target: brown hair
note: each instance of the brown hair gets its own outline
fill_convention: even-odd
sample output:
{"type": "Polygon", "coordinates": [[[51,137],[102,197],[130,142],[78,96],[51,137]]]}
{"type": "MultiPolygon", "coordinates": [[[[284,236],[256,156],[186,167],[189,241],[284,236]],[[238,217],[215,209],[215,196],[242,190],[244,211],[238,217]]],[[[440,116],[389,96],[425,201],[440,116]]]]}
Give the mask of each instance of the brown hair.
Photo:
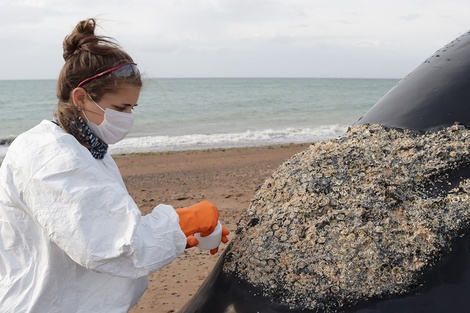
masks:
{"type": "MultiPolygon", "coordinates": [[[[95,35],[95,29],[97,25],[95,19],[91,18],[78,23],[70,35],[65,38],[63,44],[63,56],[65,63],[60,73],[57,84],[57,90],[58,104],[56,114],[56,118],[63,128],[68,131],[68,121],[73,116],[77,109],[72,102],[72,92],[78,85],[82,81],[87,78],[116,66],[124,63],[133,62],[132,58],[110,37],[101,36],[95,35]]],[[[113,75],[105,75],[99,78],[93,79],[82,86],[95,101],[99,101],[104,94],[109,93],[117,92],[122,84],[126,84],[138,87],[142,87],[142,81],[140,75],[136,75],[124,78],[120,78],[113,75]]]]}

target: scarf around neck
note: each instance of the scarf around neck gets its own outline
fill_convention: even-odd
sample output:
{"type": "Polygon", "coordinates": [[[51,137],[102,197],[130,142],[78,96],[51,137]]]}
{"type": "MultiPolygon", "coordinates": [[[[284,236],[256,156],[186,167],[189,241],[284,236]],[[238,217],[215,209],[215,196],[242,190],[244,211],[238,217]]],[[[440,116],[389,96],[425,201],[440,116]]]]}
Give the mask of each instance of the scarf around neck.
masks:
{"type": "MultiPolygon", "coordinates": [[[[106,154],[108,149],[108,145],[95,135],[84,120],[74,112],[73,117],[62,115],[65,119],[66,123],[67,131],[76,138],[79,142],[84,143],[92,155],[96,159],[103,159],[106,154]]],[[[60,126],[58,122],[56,117],[54,117],[54,122],[60,126]]]]}

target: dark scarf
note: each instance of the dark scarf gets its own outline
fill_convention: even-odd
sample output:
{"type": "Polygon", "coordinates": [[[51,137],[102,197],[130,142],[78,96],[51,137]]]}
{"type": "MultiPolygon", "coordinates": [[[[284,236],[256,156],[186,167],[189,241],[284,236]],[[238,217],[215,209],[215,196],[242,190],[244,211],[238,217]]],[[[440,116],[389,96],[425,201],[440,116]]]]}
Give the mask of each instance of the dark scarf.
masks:
{"type": "MultiPolygon", "coordinates": [[[[74,113],[73,118],[64,115],[67,129],[66,130],[72,135],[89,150],[92,155],[95,159],[103,159],[107,152],[108,145],[96,136],[91,130],[87,124],[81,117],[74,113]]],[[[54,122],[59,125],[56,117],[54,117],[54,122]]]]}

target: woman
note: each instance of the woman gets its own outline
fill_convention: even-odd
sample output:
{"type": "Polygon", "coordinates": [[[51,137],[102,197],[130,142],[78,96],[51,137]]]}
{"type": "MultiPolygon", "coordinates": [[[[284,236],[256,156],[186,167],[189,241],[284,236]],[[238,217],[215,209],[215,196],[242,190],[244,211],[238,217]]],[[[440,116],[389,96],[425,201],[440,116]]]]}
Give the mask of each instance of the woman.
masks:
{"type": "MultiPolygon", "coordinates": [[[[215,228],[219,217],[217,208],[207,201],[185,208],[175,210],[171,206],[160,204],[149,214],[143,217],[127,191],[116,164],[107,152],[108,145],[123,139],[131,129],[133,122],[132,109],[136,108],[142,84],[140,73],[130,56],[110,39],[95,35],[95,19],[89,19],[79,23],[73,31],[64,41],[64,65],[58,80],[57,93],[59,100],[54,121],[45,121],[21,135],[11,144],[0,169],[0,312],[127,312],[142,295],[147,285],[147,276],[172,261],[187,248],[198,244],[193,234],[209,235],[215,228]]],[[[222,241],[226,243],[228,230],[224,227],[222,241]]]]}

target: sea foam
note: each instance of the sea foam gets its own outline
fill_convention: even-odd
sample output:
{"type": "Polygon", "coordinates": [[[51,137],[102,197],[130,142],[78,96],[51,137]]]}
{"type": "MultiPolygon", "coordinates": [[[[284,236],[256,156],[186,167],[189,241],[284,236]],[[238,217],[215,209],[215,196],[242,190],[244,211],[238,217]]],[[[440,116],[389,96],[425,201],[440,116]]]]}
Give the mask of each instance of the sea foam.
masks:
{"type": "Polygon", "coordinates": [[[141,153],[192,150],[199,150],[223,148],[248,147],[286,144],[297,143],[308,143],[336,137],[341,135],[347,130],[347,126],[341,125],[325,125],[312,128],[289,128],[278,130],[269,129],[258,131],[249,131],[238,133],[216,134],[197,134],[177,136],[152,136],[128,138],[114,145],[110,146],[109,152],[112,154],[118,154],[141,153]]]}
{"type": "MultiPolygon", "coordinates": [[[[197,134],[174,136],[151,136],[133,137],[127,138],[116,144],[110,146],[108,150],[110,154],[126,154],[193,150],[197,150],[261,146],[304,143],[311,143],[336,137],[343,135],[349,126],[333,124],[309,128],[287,128],[278,130],[270,129],[255,131],[248,131],[236,133],[208,134],[197,134]]],[[[11,140],[4,140],[0,146],[0,162],[4,158],[8,149],[11,140]]]]}

